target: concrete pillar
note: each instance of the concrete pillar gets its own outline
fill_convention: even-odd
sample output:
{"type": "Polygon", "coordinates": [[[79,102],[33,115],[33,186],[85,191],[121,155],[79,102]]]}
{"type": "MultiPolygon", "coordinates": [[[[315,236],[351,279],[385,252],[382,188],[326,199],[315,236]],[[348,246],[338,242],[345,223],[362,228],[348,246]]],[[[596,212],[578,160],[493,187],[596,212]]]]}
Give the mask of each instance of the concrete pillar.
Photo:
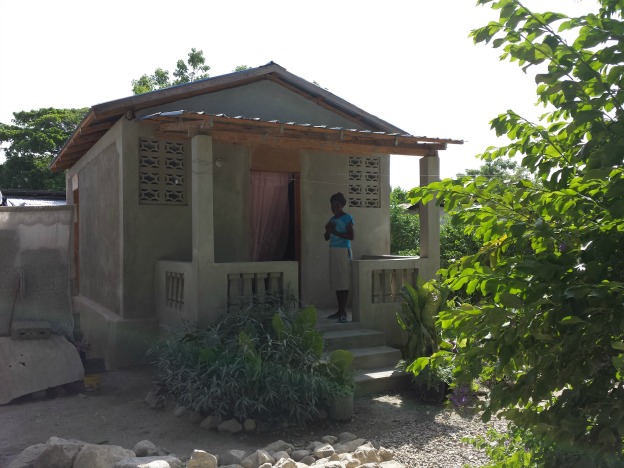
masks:
{"type": "Polygon", "coordinates": [[[211,301],[210,294],[211,288],[207,287],[211,282],[210,274],[214,264],[213,186],[213,162],[212,137],[203,135],[198,135],[192,138],[191,145],[192,171],[192,194],[191,198],[192,210],[192,260],[195,279],[196,303],[191,305],[192,313],[200,324],[206,321],[206,316],[211,312],[211,301]]]}
{"type": "MultiPolygon", "coordinates": [[[[428,263],[430,267],[428,276],[435,273],[440,267],[440,209],[436,204],[435,199],[420,208],[420,257],[429,259],[428,263]]],[[[429,156],[420,158],[420,186],[425,186],[433,182],[440,180],[440,165],[438,156],[429,156]]],[[[422,279],[428,280],[432,278],[427,277],[422,279]]]]}

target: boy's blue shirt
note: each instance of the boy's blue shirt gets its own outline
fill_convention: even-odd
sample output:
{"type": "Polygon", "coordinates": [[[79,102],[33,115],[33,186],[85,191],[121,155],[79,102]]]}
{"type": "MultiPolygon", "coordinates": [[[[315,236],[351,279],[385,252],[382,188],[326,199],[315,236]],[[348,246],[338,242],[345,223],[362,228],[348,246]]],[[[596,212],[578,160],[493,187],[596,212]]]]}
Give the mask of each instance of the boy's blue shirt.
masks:
{"type": "MultiPolygon", "coordinates": [[[[346,233],[348,224],[354,224],[353,217],[349,214],[344,212],[340,217],[332,216],[329,221],[334,223],[336,231],[340,233],[346,233]]],[[[329,246],[336,248],[351,248],[351,241],[337,236],[331,233],[329,246]]]]}

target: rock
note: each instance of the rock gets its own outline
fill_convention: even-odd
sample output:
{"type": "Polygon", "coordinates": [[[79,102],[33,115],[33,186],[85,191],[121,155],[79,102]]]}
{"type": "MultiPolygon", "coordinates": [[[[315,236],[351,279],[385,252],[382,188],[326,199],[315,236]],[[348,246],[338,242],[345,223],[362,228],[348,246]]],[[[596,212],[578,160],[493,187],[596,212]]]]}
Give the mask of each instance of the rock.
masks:
{"type": "Polygon", "coordinates": [[[71,468],[74,460],[84,444],[69,443],[65,444],[56,442],[51,444],[49,442],[46,444],[46,448],[37,458],[33,464],[33,468],[47,468],[51,467],[60,468],[71,468]]]}
{"type": "Polygon", "coordinates": [[[270,463],[272,465],[276,460],[265,450],[260,449],[250,455],[241,461],[241,465],[245,468],[258,468],[262,465],[266,463],[270,463]]]}
{"type": "Polygon", "coordinates": [[[241,466],[243,465],[235,464],[232,464],[228,465],[219,465],[219,468],[245,468],[241,466]]]}
{"type": "Polygon", "coordinates": [[[47,448],[47,444],[37,444],[28,447],[18,454],[16,458],[9,464],[8,468],[32,468],[34,462],[39,456],[47,448]]]}
{"type": "Polygon", "coordinates": [[[382,461],[388,461],[393,460],[394,456],[394,452],[392,450],[382,447],[380,447],[378,451],[380,457],[382,461]]]}
{"type": "Polygon", "coordinates": [[[174,414],[176,417],[180,417],[188,411],[189,410],[185,407],[181,405],[177,405],[174,410],[174,414]]]}
{"type": "Polygon", "coordinates": [[[323,458],[327,458],[336,453],[334,449],[331,445],[327,444],[323,444],[325,445],[318,446],[313,452],[314,456],[318,459],[323,458]]]}
{"type": "Polygon", "coordinates": [[[209,416],[208,416],[199,424],[201,428],[209,430],[218,427],[219,424],[221,424],[222,420],[221,416],[217,415],[211,415],[209,416]]]}
{"type": "Polygon", "coordinates": [[[329,457],[329,461],[340,461],[340,457],[336,452],[329,457]]]}
{"type": "Polygon", "coordinates": [[[330,435],[327,435],[323,437],[322,436],[321,441],[324,442],[324,443],[332,445],[337,442],[338,438],[334,436],[330,435]]]}
{"type": "Polygon", "coordinates": [[[113,445],[105,445],[85,444],[75,457],[72,468],[111,468],[116,462],[125,458],[130,458],[135,457],[135,453],[122,447],[113,445]]]}
{"type": "Polygon", "coordinates": [[[146,403],[150,408],[154,409],[163,408],[164,406],[164,399],[158,395],[156,391],[152,391],[148,392],[144,399],[144,403],[146,403]]]}
{"type": "Polygon", "coordinates": [[[299,461],[299,463],[304,465],[309,466],[316,462],[316,458],[310,454],[299,461]]]}
{"type": "Polygon", "coordinates": [[[268,452],[274,452],[285,451],[289,453],[289,454],[294,450],[294,446],[282,440],[278,440],[266,446],[262,449],[268,452]]]}
{"type": "Polygon", "coordinates": [[[243,427],[235,418],[224,421],[217,426],[218,432],[225,432],[233,434],[243,431],[243,427]]]}
{"type": "Polygon", "coordinates": [[[160,456],[138,457],[126,458],[116,462],[113,468],[184,468],[184,463],[176,457],[167,455],[168,456],[160,456]]]}
{"type": "Polygon", "coordinates": [[[339,444],[334,445],[334,450],[335,448],[336,453],[342,453],[353,452],[360,446],[368,442],[364,439],[359,438],[351,441],[339,444]]]}
{"type": "Polygon", "coordinates": [[[297,468],[297,463],[293,460],[289,458],[281,458],[275,463],[274,467],[277,468],[297,468]]]}
{"type": "Polygon", "coordinates": [[[337,442],[343,444],[358,439],[356,438],[358,437],[351,433],[347,432],[343,432],[338,435],[338,439],[337,442]]]}
{"type": "Polygon", "coordinates": [[[389,461],[385,461],[380,464],[381,467],[386,468],[405,468],[404,465],[393,460],[389,461]]]}
{"type": "Polygon", "coordinates": [[[354,456],[350,453],[343,453],[345,454],[340,454],[339,457],[340,461],[344,464],[345,468],[356,468],[360,466],[360,461],[353,457],[354,456]]]}
{"type": "Polygon", "coordinates": [[[358,459],[362,465],[369,463],[374,463],[376,464],[382,461],[373,445],[369,441],[369,443],[362,445],[357,448],[353,454],[354,458],[358,459]]]}
{"type": "Polygon", "coordinates": [[[240,465],[242,461],[247,455],[245,451],[239,450],[231,450],[220,456],[220,460],[221,465],[240,465]]]}
{"type": "Polygon", "coordinates": [[[257,468],[272,468],[272,464],[268,462],[267,462],[265,463],[264,463],[257,468]]]}
{"type": "Polygon", "coordinates": [[[133,447],[133,451],[134,451],[137,457],[148,457],[163,456],[168,455],[168,451],[162,448],[158,447],[149,440],[144,440],[139,442],[133,447]]]}
{"type": "Polygon", "coordinates": [[[305,457],[310,455],[310,451],[306,450],[294,450],[290,455],[290,456],[293,460],[298,462],[302,460],[305,457]]]}
{"type": "Polygon", "coordinates": [[[245,432],[254,432],[256,429],[256,422],[252,419],[248,419],[250,418],[244,420],[243,427],[245,432]]]}
{"type": "Polygon", "coordinates": [[[344,468],[344,466],[341,462],[337,461],[328,461],[319,466],[321,466],[324,468],[344,468]]]}
{"type": "Polygon", "coordinates": [[[272,457],[276,460],[278,461],[282,459],[287,459],[291,457],[287,451],[279,451],[277,452],[269,452],[272,457]]]}
{"type": "Polygon", "coordinates": [[[318,447],[326,445],[325,443],[317,441],[313,441],[308,444],[307,448],[310,452],[314,452],[318,447]]]}
{"type": "Polygon", "coordinates": [[[217,457],[207,452],[200,450],[195,449],[191,457],[186,466],[186,468],[217,468],[218,462],[217,457]]]}

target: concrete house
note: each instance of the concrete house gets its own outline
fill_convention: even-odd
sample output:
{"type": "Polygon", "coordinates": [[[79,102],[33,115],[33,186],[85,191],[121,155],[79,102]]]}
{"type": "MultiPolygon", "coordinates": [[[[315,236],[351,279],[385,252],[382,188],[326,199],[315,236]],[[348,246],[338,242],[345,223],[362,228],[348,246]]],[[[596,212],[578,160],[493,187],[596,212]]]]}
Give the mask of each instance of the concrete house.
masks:
{"type": "Polygon", "coordinates": [[[437,207],[425,206],[421,211],[421,257],[390,257],[389,196],[390,153],[420,157],[421,185],[439,179],[439,151],[458,141],[413,136],[272,63],[263,66],[93,106],[53,162],[52,170],[67,170],[67,205],[75,204],[73,286],[73,307],[93,351],[105,358],[108,369],[126,366],[143,361],[146,341],[165,328],[179,326],[183,321],[207,325],[253,296],[259,298],[271,293],[292,295],[319,308],[335,308],[335,295],[327,282],[327,245],[323,238],[324,226],[330,216],[329,196],[343,191],[356,224],[351,302],[353,320],[386,333],[389,344],[402,342],[394,318],[400,299],[398,291],[403,282],[415,283],[417,275],[430,279],[439,267],[439,215],[437,207]]]}

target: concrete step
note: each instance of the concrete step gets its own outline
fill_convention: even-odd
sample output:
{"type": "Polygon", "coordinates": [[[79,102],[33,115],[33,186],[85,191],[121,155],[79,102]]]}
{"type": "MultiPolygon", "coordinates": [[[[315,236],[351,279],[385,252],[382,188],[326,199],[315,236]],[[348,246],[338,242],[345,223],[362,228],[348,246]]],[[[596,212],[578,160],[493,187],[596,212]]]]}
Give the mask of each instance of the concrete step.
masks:
{"type": "Polygon", "coordinates": [[[411,376],[405,372],[397,370],[393,368],[378,368],[357,372],[355,376],[356,389],[355,391],[357,396],[385,392],[395,392],[409,388],[411,384],[411,376]]]}
{"type": "Polygon", "coordinates": [[[350,348],[348,350],[354,355],[353,368],[357,370],[371,369],[388,367],[392,368],[398,363],[401,358],[401,354],[398,349],[385,346],[376,346],[372,347],[350,348]]]}
{"type": "Polygon", "coordinates": [[[381,346],[385,345],[385,337],[383,333],[379,331],[355,328],[341,329],[337,328],[333,328],[329,331],[325,331],[323,335],[327,349],[347,349],[363,347],[368,347],[381,346]]]}

